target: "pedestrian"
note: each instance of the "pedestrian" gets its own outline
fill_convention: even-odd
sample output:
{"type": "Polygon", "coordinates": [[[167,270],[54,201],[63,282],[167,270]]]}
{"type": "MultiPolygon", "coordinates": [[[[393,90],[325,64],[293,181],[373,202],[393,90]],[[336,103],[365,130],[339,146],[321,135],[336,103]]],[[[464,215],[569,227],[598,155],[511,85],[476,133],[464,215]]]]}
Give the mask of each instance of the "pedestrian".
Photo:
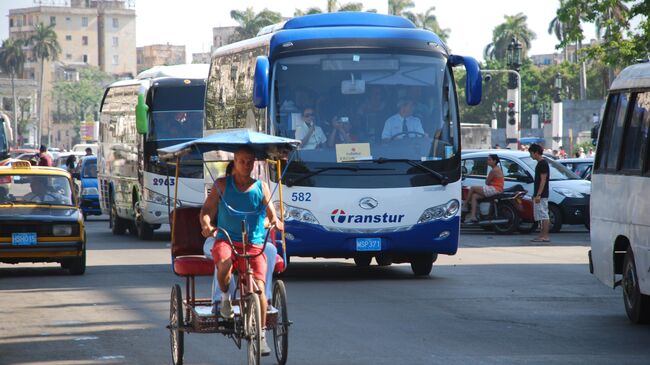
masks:
{"type": "Polygon", "coordinates": [[[501,149],[500,145],[498,143],[495,145],[495,149],[501,149]]]}
{"type": "Polygon", "coordinates": [[[47,146],[43,145],[41,145],[39,149],[38,158],[38,166],[47,166],[52,167],[53,165],[53,161],[47,150],[47,146]]]}
{"type": "Polygon", "coordinates": [[[93,154],[92,149],[90,147],[86,147],[88,148],[85,148],[85,151],[86,155],[84,156],[92,156],[93,154]]]}
{"type": "Polygon", "coordinates": [[[567,155],[567,154],[563,146],[560,146],[559,149],[559,158],[562,159],[566,159],[567,155]]]}
{"type": "Polygon", "coordinates": [[[537,144],[531,144],[528,150],[532,158],[538,162],[535,169],[534,190],[534,220],[540,222],[541,227],[539,236],[531,240],[533,242],[550,242],[549,234],[550,222],[548,206],[549,188],[549,175],[550,173],[549,164],[543,156],[543,148],[537,144]]]}
{"type": "Polygon", "coordinates": [[[587,157],[593,158],[595,155],[594,151],[592,147],[589,147],[588,150],[587,157]]]}

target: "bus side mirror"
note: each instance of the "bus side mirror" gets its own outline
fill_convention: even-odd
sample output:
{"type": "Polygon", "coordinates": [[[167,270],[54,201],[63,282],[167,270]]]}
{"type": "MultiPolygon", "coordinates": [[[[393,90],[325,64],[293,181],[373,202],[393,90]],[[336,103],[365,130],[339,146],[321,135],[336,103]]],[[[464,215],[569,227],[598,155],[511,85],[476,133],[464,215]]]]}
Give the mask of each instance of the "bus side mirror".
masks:
{"type": "Polygon", "coordinates": [[[481,74],[478,62],[474,58],[455,55],[450,55],[449,60],[452,66],[464,65],[466,70],[466,103],[471,106],[479,105],[482,97],[482,84],[483,78],[481,74]]]}
{"type": "Polygon", "coordinates": [[[254,86],[253,99],[254,105],[258,108],[266,108],[268,104],[269,96],[269,61],[267,57],[263,56],[258,56],[256,61],[256,65],[254,79],[254,86]]]}
{"type": "Polygon", "coordinates": [[[148,107],[145,102],[145,97],[144,93],[138,93],[138,101],[135,109],[136,119],[136,129],[139,134],[147,134],[148,130],[147,116],[148,112],[148,107]]]}

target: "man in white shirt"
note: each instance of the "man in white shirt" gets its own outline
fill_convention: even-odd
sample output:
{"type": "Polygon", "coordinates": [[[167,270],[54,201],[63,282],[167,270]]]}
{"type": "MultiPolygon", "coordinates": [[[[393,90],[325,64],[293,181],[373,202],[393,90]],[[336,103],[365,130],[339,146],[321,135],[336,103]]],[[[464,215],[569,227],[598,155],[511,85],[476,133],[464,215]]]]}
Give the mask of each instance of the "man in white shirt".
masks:
{"type": "Polygon", "coordinates": [[[382,133],[382,140],[390,140],[394,137],[398,136],[397,138],[426,136],[421,123],[421,120],[413,115],[414,107],[414,102],[411,100],[405,99],[407,100],[402,100],[398,103],[399,113],[396,114],[388,118],[385,123],[382,133]]]}
{"type": "Polygon", "coordinates": [[[320,126],[315,125],[314,118],[314,110],[308,107],[304,109],[302,117],[304,122],[295,129],[295,138],[301,140],[301,149],[307,150],[311,149],[315,149],[324,144],[327,140],[327,138],[320,126]]]}

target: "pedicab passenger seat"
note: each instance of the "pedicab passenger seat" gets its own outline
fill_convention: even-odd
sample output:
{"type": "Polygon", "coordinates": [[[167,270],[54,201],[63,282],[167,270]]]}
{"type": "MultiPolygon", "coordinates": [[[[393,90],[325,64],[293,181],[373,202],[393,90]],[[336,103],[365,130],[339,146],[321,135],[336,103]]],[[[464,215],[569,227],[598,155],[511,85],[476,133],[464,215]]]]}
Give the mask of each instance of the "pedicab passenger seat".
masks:
{"type": "Polygon", "coordinates": [[[175,274],[181,276],[211,276],[214,272],[214,262],[210,259],[206,258],[203,253],[203,247],[205,239],[202,235],[199,218],[201,208],[191,207],[189,208],[179,208],[175,210],[175,225],[173,230],[172,243],[172,248],[173,269],[175,274]]]}

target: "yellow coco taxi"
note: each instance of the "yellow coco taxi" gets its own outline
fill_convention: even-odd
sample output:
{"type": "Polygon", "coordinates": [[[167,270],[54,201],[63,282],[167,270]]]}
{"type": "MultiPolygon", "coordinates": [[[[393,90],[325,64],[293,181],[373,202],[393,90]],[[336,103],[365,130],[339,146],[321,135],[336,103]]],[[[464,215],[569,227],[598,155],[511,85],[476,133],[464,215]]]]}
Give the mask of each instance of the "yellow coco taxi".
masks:
{"type": "Polygon", "coordinates": [[[67,171],[57,168],[32,166],[26,161],[12,161],[10,166],[0,166],[0,262],[13,264],[21,262],[58,262],[73,275],[80,275],[85,272],[86,260],[85,231],[82,212],[79,208],[73,189],[72,179],[67,171]]]}

